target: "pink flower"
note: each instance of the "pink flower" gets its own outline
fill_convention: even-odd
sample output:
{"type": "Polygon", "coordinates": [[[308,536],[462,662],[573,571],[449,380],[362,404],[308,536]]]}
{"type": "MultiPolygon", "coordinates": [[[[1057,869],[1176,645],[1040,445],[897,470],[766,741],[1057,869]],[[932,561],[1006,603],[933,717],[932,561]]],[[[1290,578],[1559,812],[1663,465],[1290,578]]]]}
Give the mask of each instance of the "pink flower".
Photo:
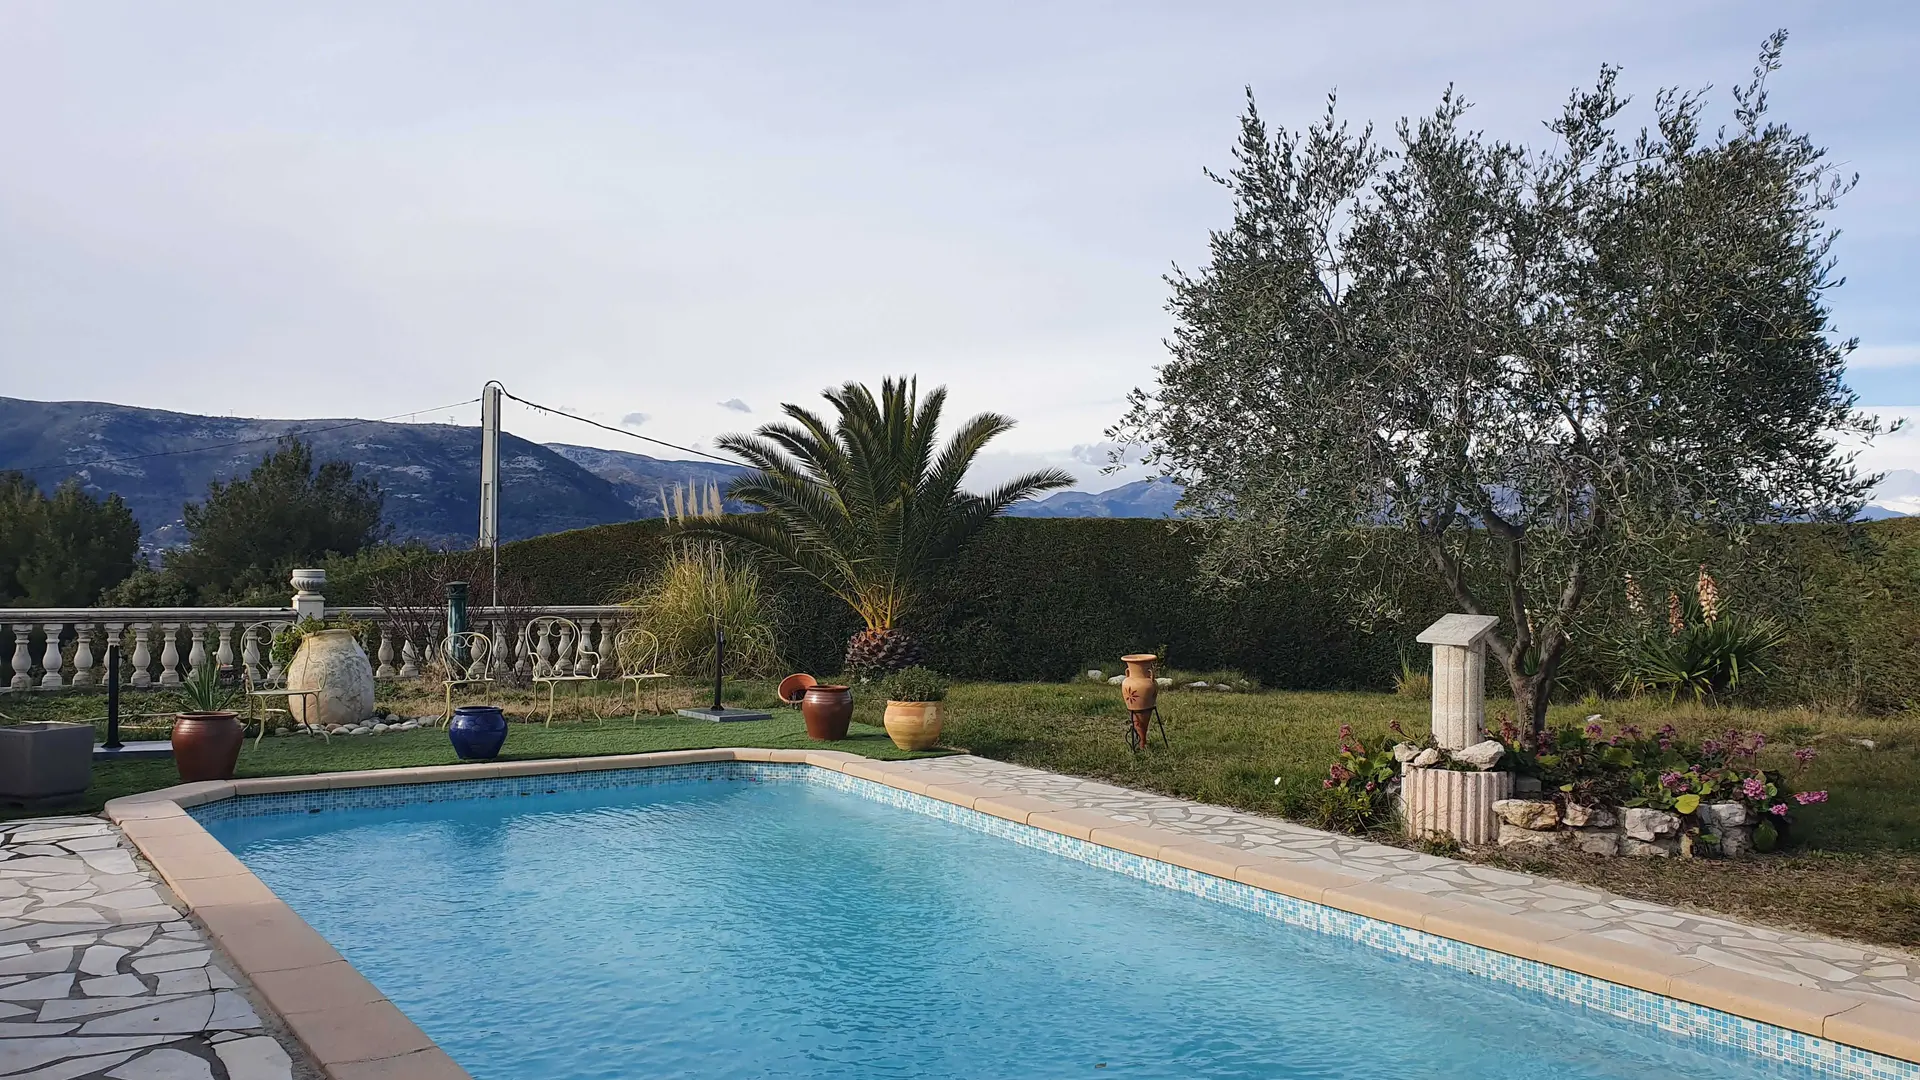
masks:
{"type": "Polygon", "coordinates": [[[1323,788],[1331,789],[1335,786],[1334,781],[1330,779],[1323,780],[1323,788]]]}
{"type": "Polygon", "coordinates": [[[1817,755],[1816,750],[1810,747],[1797,749],[1793,751],[1794,758],[1801,764],[1806,764],[1812,761],[1817,755]]]}
{"type": "Polygon", "coordinates": [[[1373,781],[1368,781],[1365,786],[1365,790],[1372,793],[1376,788],[1376,783],[1373,781]]]}
{"type": "Polygon", "coordinates": [[[1676,771],[1669,771],[1659,776],[1659,782],[1661,786],[1672,791],[1679,791],[1687,786],[1686,778],[1680,773],[1676,771]]]}
{"type": "Polygon", "coordinates": [[[1721,743],[1716,740],[1710,739],[1705,739],[1701,744],[1700,749],[1703,754],[1709,756],[1717,756],[1722,751],[1723,747],[1721,743]]]}
{"type": "Polygon", "coordinates": [[[1620,734],[1629,739],[1638,739],[1641,735],[1640,729],[1633,725],[1626,725],[1621,728],[1620,734]]]}
{"type": "Polygon", "coordinates": [[[1742,786],[1743,793],[1747,798],[1756,800],[1765,796],[1766,792],[1766,785],[1762,777],[1750,777],[1743,781],[1742,786]]]}
{"type": "Polygon", "coordinates": [[[1783,803],[1775,803],[1767,812],[1773,816],[1784,818],[1789,814],[1789,807],[1783,803]]]}
{"type": "Polygon", "coordinates": [[[1803,805],[1828,802],[1828,792],[1823,791],[1804,792],[1794,795],[1795,800],[1803,805]]]}

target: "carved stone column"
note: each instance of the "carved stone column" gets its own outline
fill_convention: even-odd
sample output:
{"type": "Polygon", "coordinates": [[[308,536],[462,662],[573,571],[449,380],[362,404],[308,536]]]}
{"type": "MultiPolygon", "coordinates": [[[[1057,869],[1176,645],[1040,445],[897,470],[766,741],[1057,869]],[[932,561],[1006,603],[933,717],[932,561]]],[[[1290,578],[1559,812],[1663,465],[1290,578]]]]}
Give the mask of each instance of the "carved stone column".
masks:
{"type": "Polygon", "coordinates": [[[1486,658],[1485,639],[1499,623],[1498,617],[1449,613],[1419,634],[1417,641],[1433,646],[1431,724],[1436,741],[1443,749],[1459,750],[1484,740],[1484,681],[1486,658]]]}

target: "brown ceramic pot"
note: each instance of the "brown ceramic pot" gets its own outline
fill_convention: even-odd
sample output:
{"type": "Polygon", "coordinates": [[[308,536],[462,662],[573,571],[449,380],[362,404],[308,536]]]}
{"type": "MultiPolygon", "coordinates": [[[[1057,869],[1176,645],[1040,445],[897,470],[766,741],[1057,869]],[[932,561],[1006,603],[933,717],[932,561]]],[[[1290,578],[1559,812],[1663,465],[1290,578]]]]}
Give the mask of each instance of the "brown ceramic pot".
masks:
{"type": "Polygon", "coordinates": [[[943,711],[941,702],[909,702],[889,701],[885,708],[883,724],[890,738],[900,749],[912,751],[928,749],[937,743],[942,729],[943,711]]]}
{"type": "Polygon", "coordinates": [[[244,741],[244,729],[233,711],[176,714],[171,740],[177,771],[183,782],[233,779],[238,756],[244,741]]]}
{"type": "Polygon", "coordinates": [[[800,707],[809,737],[816,740],[831,741],[845,739],[853,710],[853,699],[850,687],[843,685],[814,685],[806,690],[800,707]]]}

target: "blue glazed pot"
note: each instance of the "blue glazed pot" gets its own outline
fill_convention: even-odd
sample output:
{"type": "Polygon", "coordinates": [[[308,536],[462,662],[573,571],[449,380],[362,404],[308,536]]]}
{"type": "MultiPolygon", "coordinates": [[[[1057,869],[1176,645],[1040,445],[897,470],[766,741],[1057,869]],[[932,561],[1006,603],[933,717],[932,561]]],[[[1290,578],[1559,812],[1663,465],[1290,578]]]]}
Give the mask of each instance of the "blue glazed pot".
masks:
{"type": "Polygon", "coordinates": [[[450,740],[458,757],[463,760],[487,760],[498,756],[507,736],[507,725],[500,707],[487,705],[470,705],[457,707],[448,729],[450,740]]]}

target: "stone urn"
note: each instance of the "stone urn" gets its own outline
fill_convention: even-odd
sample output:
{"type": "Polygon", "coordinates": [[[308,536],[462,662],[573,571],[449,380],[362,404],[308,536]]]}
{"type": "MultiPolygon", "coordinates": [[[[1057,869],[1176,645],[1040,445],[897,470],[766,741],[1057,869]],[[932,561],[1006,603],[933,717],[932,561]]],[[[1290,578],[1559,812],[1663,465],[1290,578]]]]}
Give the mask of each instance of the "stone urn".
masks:
{"type": "Polygon", "coordinates": [[[853,710],[853,699],[851,689],[848,685],[814,685],[805,690],[801,703],[801,711],[809,737],[816,740],[834,741],[846,738],[853,710]]]}
{"type": "Polygon", "coordinates": [[[315,694],[289,696],[288,707],[295,721],[321,728],[357,724],[372,715],[374,708],[374,673],[364,650],[351,631],[336,629],[307,633],[287,668],[286,683],[288,690],[319,691],[315,694]]]}
{"type": "Polygon", "coordinates": [[[914,702],[889,700],[886,705],[884,716],[884,726],[889,736],[898,748],[910,751],[925,750],[935,745],[941,733],[943,718],[943,702],[914,702]]]}

